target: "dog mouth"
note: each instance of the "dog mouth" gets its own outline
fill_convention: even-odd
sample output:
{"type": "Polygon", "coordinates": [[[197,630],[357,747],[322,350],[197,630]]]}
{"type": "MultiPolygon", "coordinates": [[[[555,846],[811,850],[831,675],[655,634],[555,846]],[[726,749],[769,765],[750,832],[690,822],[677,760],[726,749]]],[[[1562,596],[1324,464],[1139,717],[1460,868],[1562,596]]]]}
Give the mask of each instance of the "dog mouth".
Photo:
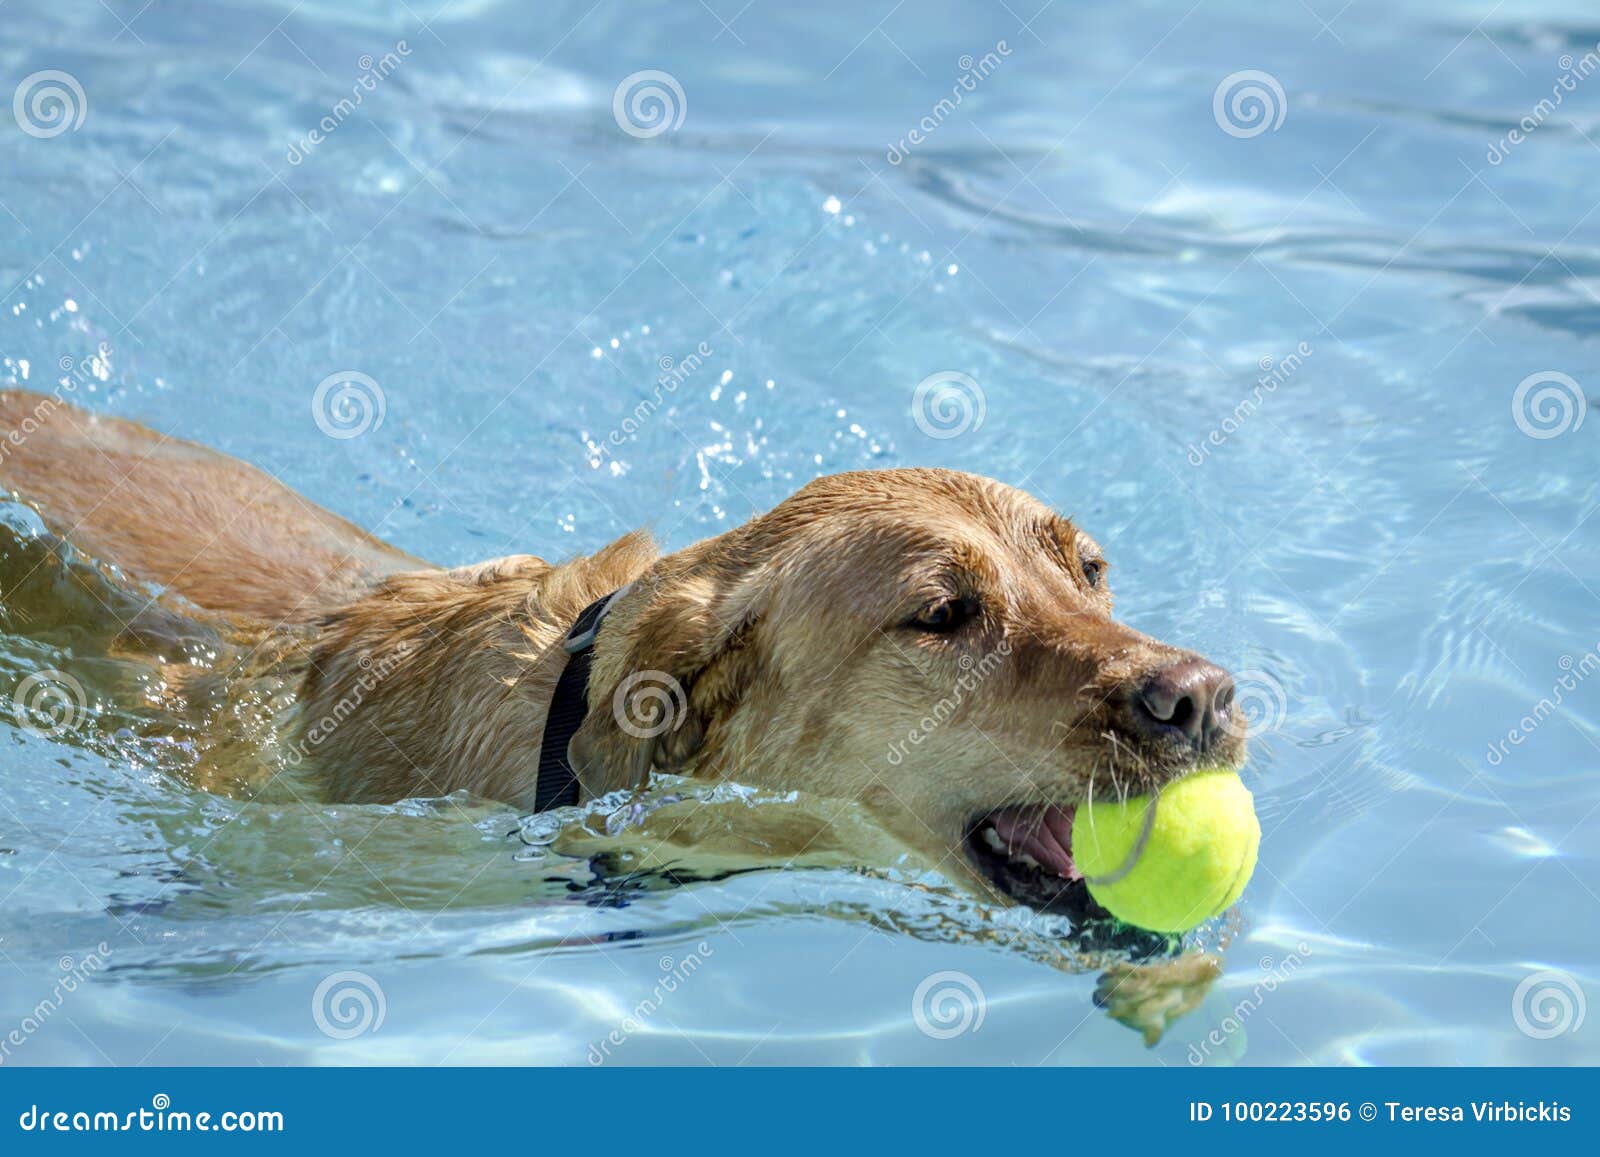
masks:
{"type": "Polygon", "coordinates": [[[966,838],[967,852],[983,877],[1012,901],[1038,910],[1072,917],[1075,922],[1108,915],[1092,898],[1072,855],[1072,824],[1075,807],[1055,805],[1006,806],[978,817],[969,827],[966,838]]]}

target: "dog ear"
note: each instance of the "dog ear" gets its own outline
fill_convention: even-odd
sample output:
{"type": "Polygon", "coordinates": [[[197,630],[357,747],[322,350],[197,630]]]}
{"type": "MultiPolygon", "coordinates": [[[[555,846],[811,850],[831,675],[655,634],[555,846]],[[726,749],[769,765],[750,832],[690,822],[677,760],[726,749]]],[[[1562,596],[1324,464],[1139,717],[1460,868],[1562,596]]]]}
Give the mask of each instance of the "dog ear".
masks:
{"type": "Polygon", "coordinates": [[[641,580],[640,592],[648,601],[636,615],[618,615],[601,630],[622,645],[620,653],[600,644],[591,676],[587,716],[569,744],[569,757],[587,799],[621,788],[643,788],[651,770],[681,771],[699,751],[709,729],[738,703],[756,666],[749,633],[760,616],[762,581],[749,573],[731,581],[713,572],[641,580]]]}

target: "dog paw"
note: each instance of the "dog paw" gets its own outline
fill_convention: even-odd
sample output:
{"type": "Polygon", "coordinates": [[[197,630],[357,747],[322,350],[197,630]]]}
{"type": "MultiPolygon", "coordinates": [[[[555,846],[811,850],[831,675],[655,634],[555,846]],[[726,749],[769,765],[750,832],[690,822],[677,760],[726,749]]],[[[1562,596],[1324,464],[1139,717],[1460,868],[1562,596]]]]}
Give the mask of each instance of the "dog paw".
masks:
{"type": "Polygon", "coordinates": [[[1141,1033],[1147,1047],[1153,1047],[1174,1021],[1197,1008],[1221,973],[1221,960],[1213,954],[1193,952],[1169,960],[1140,964],[1120,963],[1107,968],[1100,977],[1094,995],[1095,1003],[1113,1019],[1141,1033]]]}

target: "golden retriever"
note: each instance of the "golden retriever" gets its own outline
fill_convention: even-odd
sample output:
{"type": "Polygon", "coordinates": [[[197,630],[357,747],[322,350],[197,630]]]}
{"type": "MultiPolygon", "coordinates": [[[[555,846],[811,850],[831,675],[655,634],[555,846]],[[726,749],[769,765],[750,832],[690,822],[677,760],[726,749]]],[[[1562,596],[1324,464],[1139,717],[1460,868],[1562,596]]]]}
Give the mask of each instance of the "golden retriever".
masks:
{"type": "MultiPolygon", "coordinates": [[[[904,846],[981,894],[1052,911],[1090,903],[1070,855],[1072,809],[1094,793],[1145,793],[1202,765],[1240,765],[1245,751],[1227,674],[1200,657],[1117,623],[1104,553],[1082,528],[1021,491],[985,478],[940,469],[898,469],[823,476],[745,525],[665,556],[640,532],[559,566],[525,554],[458,569],[438,569],[388,546],[240,461],[127,421],[87,413],[54,396],[0,393],[0,479],[78,549],[261,635],[305,638],[293,755],[306,761],[330,801],[383,802],[466,791],[532,810],[538,794],[541,742],[556,685],[570,658],[562,642],[583,610],[615,591],[594,639],[585,715],[567,751],[584,800],[643,784],[653,769],[852,801],[904,846]]],[[[816,825],[789,839],[816,840],[816,825]]]]}

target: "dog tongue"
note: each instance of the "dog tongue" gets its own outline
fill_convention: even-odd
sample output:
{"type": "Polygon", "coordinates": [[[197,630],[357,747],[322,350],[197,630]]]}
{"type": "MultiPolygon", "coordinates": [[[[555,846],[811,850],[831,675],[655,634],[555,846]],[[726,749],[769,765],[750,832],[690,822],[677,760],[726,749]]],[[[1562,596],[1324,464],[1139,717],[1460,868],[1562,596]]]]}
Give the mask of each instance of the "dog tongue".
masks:
{"type": "Polygon", "coordinates": [[[1069,880],[1082,878],[1070,853],[1073,809],[1054,806],[1042,808],[1006,809],[996,813],[991,821],[998,836],[1012,855],[1029,854],[1047,871],[1069,880]]]}

